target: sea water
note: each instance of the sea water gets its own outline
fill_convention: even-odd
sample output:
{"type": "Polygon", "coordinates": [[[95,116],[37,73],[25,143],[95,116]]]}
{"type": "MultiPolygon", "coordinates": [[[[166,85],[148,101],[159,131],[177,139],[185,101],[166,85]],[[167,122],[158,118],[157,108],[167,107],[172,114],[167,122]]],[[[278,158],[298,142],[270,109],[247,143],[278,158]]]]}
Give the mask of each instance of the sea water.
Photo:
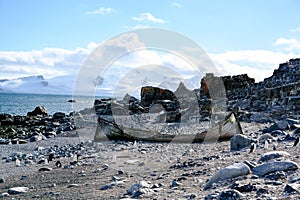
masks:
{"type": "Polygon", "coordinates": [[[63,112],[67,114],[73,111],[78,111],[82,110],[86,108],[92,108],[95,98],[99,97],[85,96],[59,95],[49,94],[31,94],[9,93],[0,93],[0,113],[5,113],[15,115],[27,115],[27,112],[33,111],[37,106],[44,106],[48,112],[48,113],[52,115],[57,112],[63,112]],[[75,103],[67,102],[70,100],[75,100],[75,103]]]}

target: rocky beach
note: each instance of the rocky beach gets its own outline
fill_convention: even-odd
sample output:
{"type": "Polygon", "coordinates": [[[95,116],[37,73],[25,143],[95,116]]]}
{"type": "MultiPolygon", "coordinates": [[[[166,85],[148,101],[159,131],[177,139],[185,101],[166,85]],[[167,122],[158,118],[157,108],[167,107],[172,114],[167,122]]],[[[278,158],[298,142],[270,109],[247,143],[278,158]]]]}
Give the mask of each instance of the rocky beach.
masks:
{"type": "MultiPolygon", "coordinates": [[[[181,82],[175,92],[150,86],[142,88],[140,100],[127,94],[122,100],[112,99],[97,99],[93,108],[88,108],[84,110],[67,114],[60,112],[50,115],[44,107],[38,106],[32,111],[28,111],[27,116],[16,116],[8,114],[0,114],[0,198],[7,199],[201,199],[300,199],[299,145],[300,123],[299,115],[300,109],[300,59],[293,59],[281,64],[271,77],[257,83],[246,75],[217,77],[209,73],[201,80],[201,88],[190,91],[181,82]],[[170,142],[166,143],[145,141],[109,140],[97,140],[102,129],[98,124],[100,116],[118,125],[119,121],[113,121],[112,116],[153,116],[153,123],[174,124],[187,123],[195,119],[193,115],[199,115],[195,123],[210,125],[219,124],[220,119],[232,112],[239,121],[242,132],[233,136],[225,141],[193,142],[170,142]]],[[[190,132],[196,132],[191,126],[190,132]]]]}

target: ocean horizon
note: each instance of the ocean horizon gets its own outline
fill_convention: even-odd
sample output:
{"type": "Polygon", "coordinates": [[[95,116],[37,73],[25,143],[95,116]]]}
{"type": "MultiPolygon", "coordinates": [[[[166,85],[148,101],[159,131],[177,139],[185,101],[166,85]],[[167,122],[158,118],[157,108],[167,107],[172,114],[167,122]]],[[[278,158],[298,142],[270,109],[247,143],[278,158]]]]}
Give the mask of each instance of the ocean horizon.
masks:
{"type": "Polygon", "coordinates": [[[41,94],[19,93],[0,93],[0,113],[3,114],[19,115],[23,116],[28,114],[27,113],[34,110],[38,106],[44,106],[48,112],[48,113],[52,115],[57,112],[63,112],[67,114],[73,111],[78,111],[82,110],[86,108],[93,108],[94,100],[101,98],[105,98],[107,97],[91,96],[86,96],[82,95],[78,96],[71,95],[55,94],[41,94]],[[75,102],[69,102],[69,100],[75,100],[75,102]]]}

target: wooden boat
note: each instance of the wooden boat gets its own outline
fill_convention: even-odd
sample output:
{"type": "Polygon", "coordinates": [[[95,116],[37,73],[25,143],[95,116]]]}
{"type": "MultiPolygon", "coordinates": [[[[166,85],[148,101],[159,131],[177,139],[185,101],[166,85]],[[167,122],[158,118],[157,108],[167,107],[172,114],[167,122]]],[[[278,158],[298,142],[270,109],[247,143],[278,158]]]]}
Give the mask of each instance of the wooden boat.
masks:
{"type": "Polygon", "coordinates": [[[219,122],[214,126],[210,128],[204,128],[199,122],[195,123],[188,122],[174,123],[146,123],[145,120],[139,121],[139,123],[129,123],[130,121],[132,122],[132,116],[129,122],[125,121],[127,117],[123,116],[116,116],[108,118],[101,116],[98,117],[98,124],[97,129],[94,140],[97,142],[109,139],[110,140],[148,141],[151,142],[178,142],[183,143],[202,142],[206,142],[221,141],[230,139],[233,135],[238,134],[243,134],[241,126],[239,122],[233,113],[232,113],[221,122],[219,122]],[[140,125],[142,124],[146,124],[145,126],[140,125]]]}

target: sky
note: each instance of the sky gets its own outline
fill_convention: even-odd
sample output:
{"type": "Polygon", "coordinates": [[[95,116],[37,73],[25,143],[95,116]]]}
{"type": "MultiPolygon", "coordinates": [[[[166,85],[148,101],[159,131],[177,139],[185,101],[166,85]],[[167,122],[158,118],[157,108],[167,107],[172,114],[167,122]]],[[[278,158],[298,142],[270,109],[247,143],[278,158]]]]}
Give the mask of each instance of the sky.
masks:
{"type": "MultiPolygon", "coordinates": [[[[54,0],[45,0],[41,1],[29,0],[20,1],[14,0],[0,0],[0,79],[7,79],[37,75],[42,75],[46,78],[69,75],[76,76],[87,58],[99,45],[116,36],[129,31],[151,27],[169,30],[179,33],[189,38],[199,45],[209,56],[218,70],[218,75],[228,75],[247,74],[258,82],[272,75],[273,70],[277,68],[279,64],[300,56],[300,0],[231,0],[227,1],[215,0],[174,0],[154,1],[112,0],[108,1],[94,0],[66,0],[62,1],[54,0]]],[[[159,58],[164,59],[166,55],[159,58]]],[[[123,67],[119,62],[118,66],[123,67]]]]}

